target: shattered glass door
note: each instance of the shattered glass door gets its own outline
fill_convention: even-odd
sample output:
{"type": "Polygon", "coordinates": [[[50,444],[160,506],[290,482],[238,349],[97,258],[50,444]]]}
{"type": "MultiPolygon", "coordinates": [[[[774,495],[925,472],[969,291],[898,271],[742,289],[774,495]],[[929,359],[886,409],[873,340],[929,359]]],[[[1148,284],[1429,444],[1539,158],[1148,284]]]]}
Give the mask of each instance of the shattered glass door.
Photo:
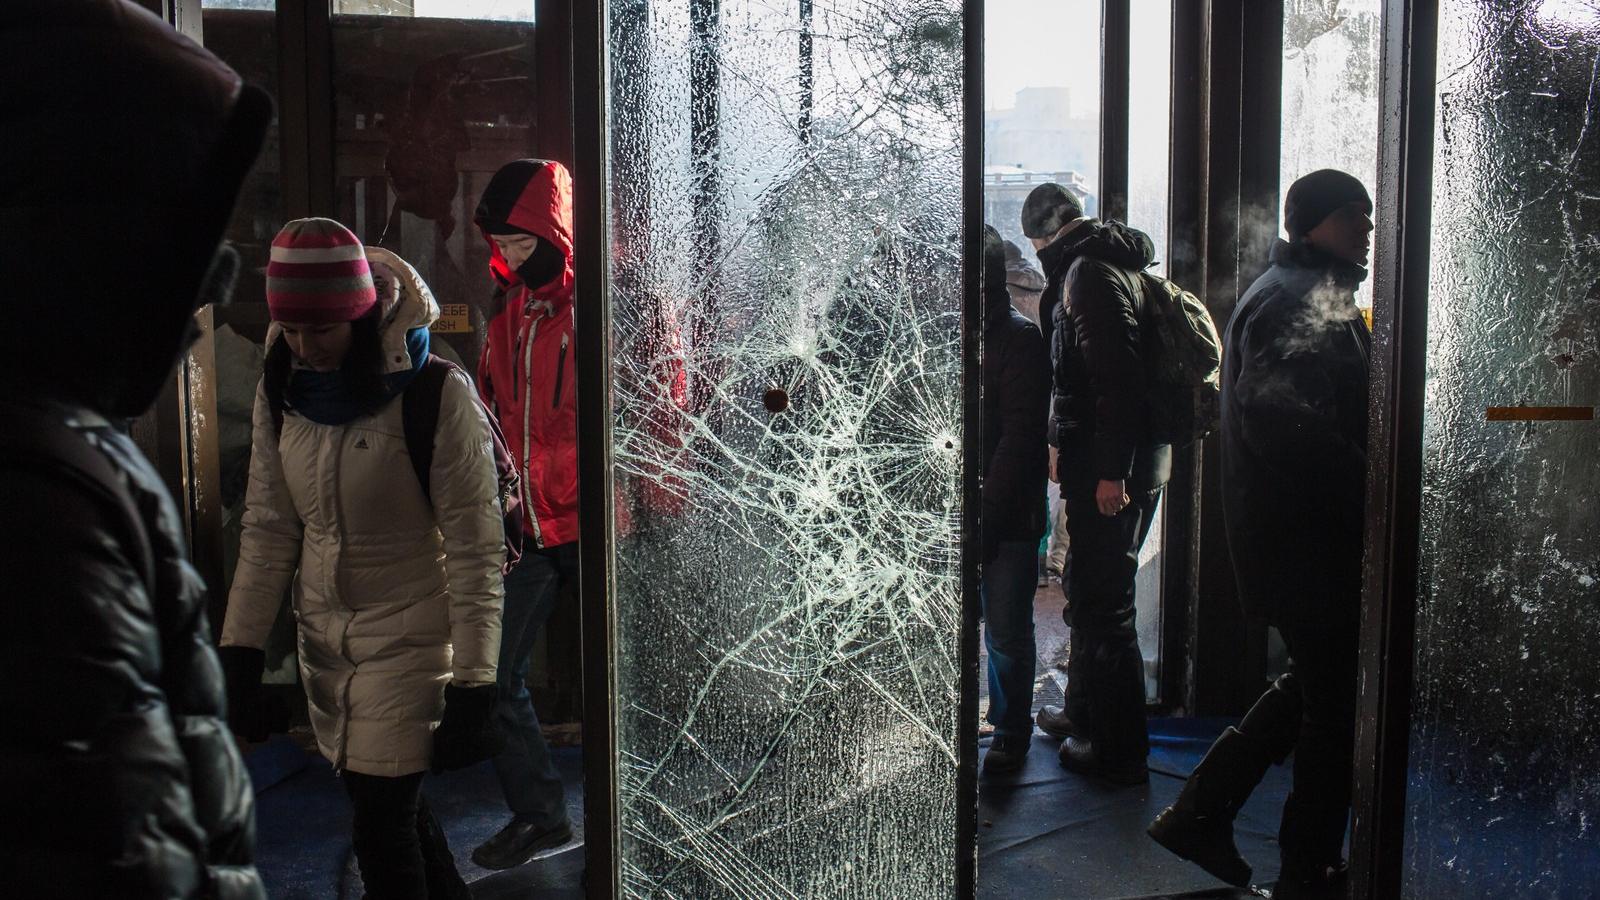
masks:
{"type": "Polygon", "coordinates": [[[956,892],[960,594],[962,17],[956,0],[658,0],[612,0],[608,16],[613,435],[616,500],[615,583],[618,782],[623,895],[644,897],[948,897],[956,892]]]}
{"type": "Polygon", "coordinates": [[[1440,4],[1421,545],[1404,889],[1412,897],[1593,897],[1600,880],[1600,542],[1600,424],[1593,419],[1600,392],[1600,58],[1600,7],[1590,0],[1448,0],[1440,4]]]}

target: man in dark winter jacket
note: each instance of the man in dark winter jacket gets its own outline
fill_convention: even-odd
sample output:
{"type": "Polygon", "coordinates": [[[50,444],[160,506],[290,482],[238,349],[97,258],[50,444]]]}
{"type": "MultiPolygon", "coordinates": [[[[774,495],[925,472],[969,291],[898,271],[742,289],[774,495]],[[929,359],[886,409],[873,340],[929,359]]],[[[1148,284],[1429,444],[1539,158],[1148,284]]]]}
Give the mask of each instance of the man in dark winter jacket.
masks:
{"type": "Polygon", "coordinates": [[[1013,307],[1009,296],[1004,246],[997,231],[985,227],[984,290],[983,424],[985,465],[982,487],[983,576],[981,586],[990,687],[988,719],[996,731],[984,763],[985,772],[1015,771],[1024,762],[1032,734],[1031,707],[1036,661],[1033,621],[1033,605],[1039,540],[1046,527],[1046,421],[1051,379],[1047,348],[1039,329],[1013,307]]]}
{"type": "Polygon", "coordinates": [[[1171,468],[1171,447],[1151,438],[1142,331],[1147,309],[1137,275],[1154,260],[1152,243],[1147,235],[1121,224],[1087,219],[1077,198],[1059,184],[1047,183],[1031,191],[1022,211],[1023,230],[1035,246],[1048,279],[1040,315],[1053,323],[1054,396],[1051,427],[1058,452],[1057,474],[1065,504],[1070,545],[1063,582],[1071,634],[1067,707],[1041,709],[1040,728],[1064,739],[1059,753],[1062,766],[1116,784],[1140,784],[1148,781],[1143,662],[1135,628],[1135,584],[1141,548],[1171,468]]]}
{"type": "Polygon", "coordinates": [[[217,247],[240,184],[259,150],[270,115],[270,102],[214,57],[145,10],[120,0],[8,0],[0,6],[0,292],[0,497],[0,568],[8,580],[0,614],[0,852],[5,896],[95,898],[260,898],[265,893],[253,865],[252,789],[224,717],[223,684],[205,613],[206,588],[187,557],[181,517],[158,474],[126,435],[126,421],[146,411],[173,375],[200,303],[225,297],[238,257],[217,247]]]}
{"type": "Polygon", "coordinates": [[[1153,823],[1150,834],[1170,849],[1234,884],[1247,885],[1251,872],[1232,842],[1232,820],[1270,764],[1295,754],[1294,783],[1280,825],[1282,872],[1274,898],[1341,896],[1342,850],[1351,796],[1365,479],[1370,336],[1354,302],[1354,291],[1366,275],[1372,204],[1361,182],[1343,172],[1321,169],[1297,180],[1286,195],[1284,222],[1289,239],[1273,246],[1270,267],[1243,295],[1228,324],[1222,381],[1222,466],[1224,514],[1240,595],[1247,612],[1276,626],[1287,644],[1293,668],[1262,696],[1238,727],[1227,729],[1192,775],[1176,803],[1153,823]]]}

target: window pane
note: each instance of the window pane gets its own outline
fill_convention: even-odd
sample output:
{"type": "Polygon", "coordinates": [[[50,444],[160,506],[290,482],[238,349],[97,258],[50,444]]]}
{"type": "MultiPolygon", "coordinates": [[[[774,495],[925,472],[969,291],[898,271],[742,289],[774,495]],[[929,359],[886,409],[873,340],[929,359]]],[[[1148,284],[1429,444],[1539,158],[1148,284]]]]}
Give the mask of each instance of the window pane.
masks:
{"type": "Polygon", "coordinates": [[[618,519],[615,590],[621,865],[625,896],[720,898],[760,896],[946,898],[955,894],[960,591],[962,22],[955,0],[900,3],[818,0],[811,4],[695,0],[685,3],[612,2],[610,12],[612,398],[618,519]]]}
{"type": "Polygon", "coordinates": [[[492,174],[507,161],[532,156],[531,120],[536,106],[531,75],[533,28],[525,24],[339,15],[333,18],[337,217],[367,243],[392,250],[419,270],[442,308],[433,332],[435,354],[452,355],[474,372],[494,289],[487,270],[489,248],[471,221],[477,200],[492,174]]]}
{"type": "MultiPolygon", "coordinates": [[[[1280,199],[1292,182],[1300,176],[1325,167],[1343,170],[1360,179],[1370,192],[1376,191],[1379,49],[1381,0],[1288,0],[1285,4],[1281,136],[1280,199]]],[[[1365,308],[1371,307],[1372,280],[1368,279],[1357,292],[1357,304],[1365,308]]],[[[1275,231],[1281,230],[1281,221],[1262,225],[1275,231]]]]}
{"type": "MultiPolygon", "coordinates": [[[[265,271],[271,240],[284,220],[278,122],[274,119],[254,168],[244,182],[225,237],[241,255],[241,270],[229,304],[214,309],[220,487],[224,552],[223,562],[224,586],[230,584],[237,557],[251,448],[253,403],[262,371],[263,344],[267,322],[264,279],[256,273],[265,271]]],[[[276,97],[278,76],[274,3],[270,0],[207,0],[201,17],[204,45],[239,73],[242,78],[276,97]]],[[[296,682],[293,623],[285,614],[268,642],[267,682],[296,682]]]]}
{"type": "MultiPolygon", "coordinates": [[[[1157,263],[1149,270],[1162,276],[1167,273],[1170,163],[1172,0],[1131,0],[1132,31],[1130,69],[1129,224],[1149,234],[1155,247],[1157,263]]],[[[1158,504],[1149,535],[1141,551],[1136,598],[1138,636],[1146,673],[1146,697],[1158,699],[1161,667],[1163,531],[1165,503],[1158,504]]]]}
{"type": "Polygon", "coordinates": [[[1595,63],[1600,54],[1600,10],[1588,2],[1448,0],[1440,4],[1421,550],[1404,884],[1412,897],[1588,897],[1600,882],[1600,665],[1600,528],[1595,503],[1600,487],[1600,429],[1594,421],[1487,421],[1487,406],[1577,406],[1591,416],[1600,393],[1600,250],[1594,237],[1600,169],[1595,163],[1595,63]]]}
{"type": "Polygon", "coordinates": [[[333,0],[332,10],[335,14],[358,15],[381,15],[422,18],[443,18],[511,21],[533,23],[535,0],[333,0]]]}
{"type": "Polygon", "coordinates": [[[1062,0],[1046,4],[1028,0],[986,0],[985,7],[985,220],[1021,249],[1023,258],[1037,267],[1037,256],[1020,228],[1020,213],[1024,197],[1039,183],[1054,181],[1069,187],[1082,198],[1088,215],[1098,216],[1101,0],[1062,0]],[[1051,53],[1041,53],[1041,47],[1053,48],[1051,53]]]}

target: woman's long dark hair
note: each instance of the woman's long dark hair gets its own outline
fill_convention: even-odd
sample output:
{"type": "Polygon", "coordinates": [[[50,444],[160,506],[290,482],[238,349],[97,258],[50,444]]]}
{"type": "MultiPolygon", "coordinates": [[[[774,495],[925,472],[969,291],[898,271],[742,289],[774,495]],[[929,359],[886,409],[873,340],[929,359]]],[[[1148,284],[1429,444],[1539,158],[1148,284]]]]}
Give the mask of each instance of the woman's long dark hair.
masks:
{"type": "MultiPolygon", "coordinates": [[[[352,331],[350,347],[341,365],[351,391],[364,414],[374,413],[389,400],[384,375],[384,354],[379,327],[380,304],[375,304],[367,315],[352,322],[352,331]]],[[[283,409],[286,390],[291,372],[292,353],[285,338],[281,334],[267,351],[264,362],[264,391],[273,409],[283,409]]]]}

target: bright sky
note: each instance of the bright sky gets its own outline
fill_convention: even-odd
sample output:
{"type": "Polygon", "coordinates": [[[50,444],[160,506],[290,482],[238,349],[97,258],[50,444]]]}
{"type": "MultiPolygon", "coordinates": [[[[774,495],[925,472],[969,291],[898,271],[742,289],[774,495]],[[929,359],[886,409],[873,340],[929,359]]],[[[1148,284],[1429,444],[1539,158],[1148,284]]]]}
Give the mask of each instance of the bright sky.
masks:
{"type": "Polygon", "coordinates": [[[985,106],[991,109],[1013,107],[1015,92],[1024,87],[1070,87],[1075,116],[1093,115],[1098,109],[1099,61],[1098,52],[1101,0],[985,0],[985,106]]]}
{"type": "Polygon", "coordinates": [[[415,0],[415,14],[420,17],[439,17],[473,19],[494,19],[524,21],[534,21],[534,0],[415,0]]]}

